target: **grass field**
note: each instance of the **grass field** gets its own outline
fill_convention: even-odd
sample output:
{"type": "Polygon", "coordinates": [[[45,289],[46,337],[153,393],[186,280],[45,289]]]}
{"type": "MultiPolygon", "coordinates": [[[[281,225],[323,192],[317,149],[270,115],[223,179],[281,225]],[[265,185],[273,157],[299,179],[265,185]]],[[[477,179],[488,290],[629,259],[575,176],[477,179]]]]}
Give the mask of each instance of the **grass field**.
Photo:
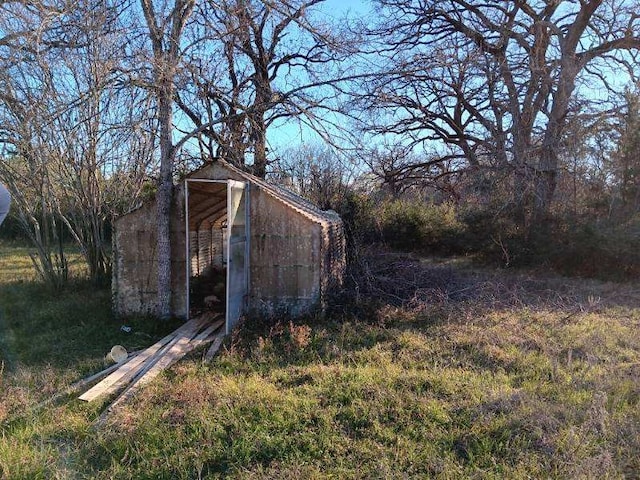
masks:
{"type": "Polygon", "coordinates": [[[109,310],[109,293],[78,281],[64,293],[48,292],[32,280],[24,249],[0,245],[0,354],[5,366],[0,376],[0,478],[297,478],[631,478],[640,476],[640,285],[571,280],[525,272],[515,273],[474,269],[459,261],[446,264],[391,255],[380,257],[367,266],[368,284],[361,279],[349,302],[324,319],[308,318],[292,322],[284,318],[249,322],[226,342],[213,364],[205,366],[197,354],[179,363],[111,418],[107,425],[95,432],[91,425],[105,404],[85,405],[72,397],[37,411],[33,407],[75,380],[101,367],[104,354],[114,342],[136,349],[174,327],[143,319],[128,320],[136,333],[125,335],[109,310]]]}

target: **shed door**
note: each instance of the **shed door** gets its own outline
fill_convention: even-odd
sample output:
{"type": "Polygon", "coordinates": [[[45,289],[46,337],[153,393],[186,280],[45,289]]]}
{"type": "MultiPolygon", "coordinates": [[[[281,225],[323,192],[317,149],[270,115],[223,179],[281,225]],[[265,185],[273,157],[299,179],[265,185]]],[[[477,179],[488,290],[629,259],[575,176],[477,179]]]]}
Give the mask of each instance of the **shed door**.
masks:
{"type": "Polygon", "coordinates": [[[229,334],[245,311],[248,295],[249,225],[248,190],[246,183],[232,180],[228,180],[227,197],[227,282],[226,305],[226,333],[229,334]]]}

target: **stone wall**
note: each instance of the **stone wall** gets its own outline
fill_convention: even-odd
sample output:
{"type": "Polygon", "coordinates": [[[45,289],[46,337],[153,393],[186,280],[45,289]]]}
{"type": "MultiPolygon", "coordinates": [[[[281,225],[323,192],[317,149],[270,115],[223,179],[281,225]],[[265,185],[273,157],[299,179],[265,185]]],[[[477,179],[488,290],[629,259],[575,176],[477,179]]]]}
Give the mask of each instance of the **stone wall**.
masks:
{"type": "MultiPolygon", "coordinates": [[[[113,238],[113,276],[112,289],[114,309],[118,315],[141,314],[154,314],[156,310],[157,284],[157,257],[156,253],[157,223],[156,204],[152,201],[116,220],[113,238]]],[[[184,205],[182,189],[176,188],[174,192],[171,227],[172,269],[172,312],[178,316],[186,316],[186,289],[184,205]]]]}
{"type": "MultiPolygon", "coordinates": [[[[287,200],[278,199],[278,193],[256,183],[250,183],[250,229],[249,308],[252,313],[269,314],[285,311],[295,315],[303,313],[316,306],[322,306],[327,293],[341,285],[345,266],[344,235],[341,222],[317,220],[304,206],[298,209],[287,200]]],[[[155,202],[151,202],[120,218],[115,222],[114,245],[114,307],[119,314],[154,313],[156,304],[157,278],[155,202]]],[[[172,224],[172,281],[173,293],[172,310],[175,316],[186,316],[186,271],[184,193],[181,185],[175,188],[172,224]]],[[[201,272],[208,264],[222,262],[221,240],[220,223],[205,221],[197,231],[191,232],[191,268],[194,273],[201,272]]],[[[216,162],[195,172],[188,178],[247,181],[245,176],[216,162]]]]}

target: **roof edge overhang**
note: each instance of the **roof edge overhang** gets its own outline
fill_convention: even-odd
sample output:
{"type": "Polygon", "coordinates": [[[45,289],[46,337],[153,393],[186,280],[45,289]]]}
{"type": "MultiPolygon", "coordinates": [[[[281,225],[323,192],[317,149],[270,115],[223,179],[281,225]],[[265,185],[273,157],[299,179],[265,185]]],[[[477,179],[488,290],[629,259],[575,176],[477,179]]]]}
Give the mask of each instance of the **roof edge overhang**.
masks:
{"type": "MultiPolygon", "coordinates": [[[[198,172],[217,164],[239,176],[260,188],[271,197],[292,209],[306,218],[325,227],[343,224],[340,216],[334,210],[321,210],[311,202],[295,193],[281,186],[272,184],[222,159],[216,159],[207,162],[202,166],[188,173],[184,178],[189,180],[198,172]]],[[[155,195],[153,198],[142,202],[138,205],[127,212],[115,218],[114,221],[116,222],[136,212],[145,206],[155,201],[155,195]]]]}

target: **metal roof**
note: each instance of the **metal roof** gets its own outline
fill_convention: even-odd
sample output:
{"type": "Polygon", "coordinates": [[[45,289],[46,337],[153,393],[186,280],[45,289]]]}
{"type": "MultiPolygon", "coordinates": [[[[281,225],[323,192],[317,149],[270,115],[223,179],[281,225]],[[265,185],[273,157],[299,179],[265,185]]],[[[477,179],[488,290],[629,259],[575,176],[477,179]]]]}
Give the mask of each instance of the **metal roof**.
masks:
{"type": "MultiPolygon", "coordinates": [[[[215,164],[217,164],[241,177],[265,191],[268,195],[281,202],[302,215],[311,220],[326,226],[341,224],[342,221],[338,213],[332,210],[323,210],[307,199],[299,195],[283,186],[270,183],[269,182],[241,169],[222,159],[216,159],[190,172],[186,176],[187,178],[215,164]]],[[[123,215],[118,218],[121,218],[141,208],[144,204],[140,204],[123,215]]]]}
{"type": "Polygon", "coordinates": [[[237,167],[226,161],[221,159],[216,159],[212,163],[208,163],[202,167],[191,172],[188,176],[217,163],[224,168],[242,177],[246,180],[256,185],[272,197],[298,212],[304,216],[318,223],[329,225],[343,223],[340,217],[334,210],[322,210],[307,199],[282,186],[270,183],[237,167]]]}

